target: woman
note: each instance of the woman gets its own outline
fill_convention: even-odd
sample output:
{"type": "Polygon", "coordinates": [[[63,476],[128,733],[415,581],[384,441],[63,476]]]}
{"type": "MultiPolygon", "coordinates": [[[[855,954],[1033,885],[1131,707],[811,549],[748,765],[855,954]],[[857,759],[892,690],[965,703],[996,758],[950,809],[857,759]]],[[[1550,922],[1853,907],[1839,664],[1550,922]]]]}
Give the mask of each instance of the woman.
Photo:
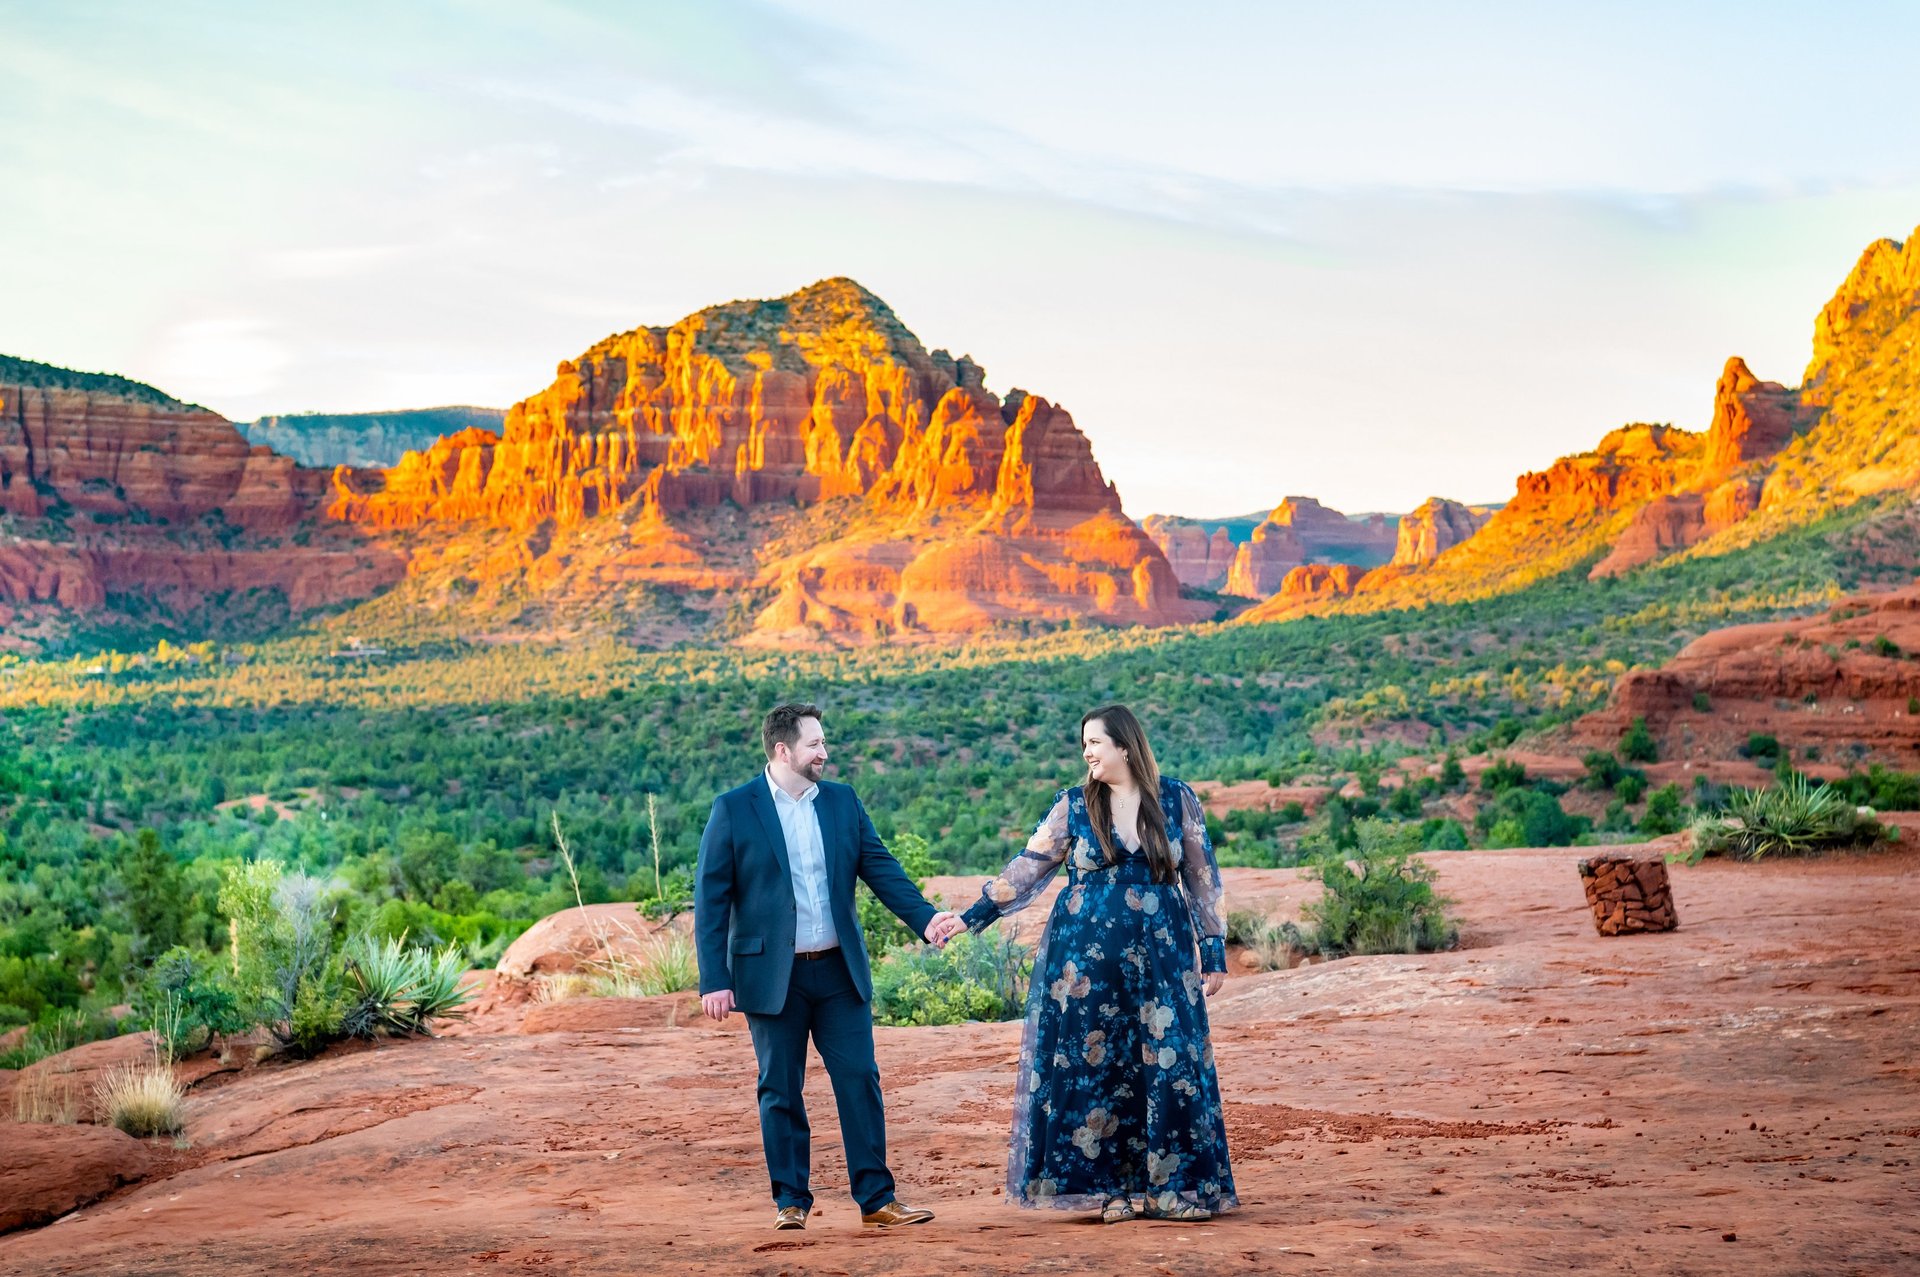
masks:
{"type": "Polygon", "coordinates": [[[1030,904],[1064,863],[1069,878],[1052,911],[1036,954],[1016,1097],[1008,1180],[1009,1197],[1024,1206],[1098,1210],[1108,1224],[1134,1218],[1137,1196],[1147,1217],[1202,1219],[1236,1205],[1205,1003],[1225,981],[1225,933],[1221,883],[1198,799],[1183,782],[1161,776],[1143,730],[1131,711],[1117,705],[1093,710],[1080,722],[1087,782],[1060,793],[1024,849],[960,920],[973,932],[1030,904]]]}

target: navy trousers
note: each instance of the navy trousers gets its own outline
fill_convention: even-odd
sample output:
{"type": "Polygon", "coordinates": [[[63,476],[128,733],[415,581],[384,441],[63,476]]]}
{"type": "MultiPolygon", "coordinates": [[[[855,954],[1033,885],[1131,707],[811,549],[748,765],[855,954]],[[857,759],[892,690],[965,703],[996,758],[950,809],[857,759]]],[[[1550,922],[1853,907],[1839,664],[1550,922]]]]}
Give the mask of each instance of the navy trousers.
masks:
{"type": "Polygon", "coordinates": [[[786,1003],[779,1015],[747,1014],[758,1063],[758,1105],[765,1154],[775,1205],[810,1207],[810,1135],[803,1095],[807,1043],[810,1036],[828,1072],[838,1111],[852,1194],[863,1212],[872,1212],[895,1198],[895,1182],[886,1165],[884,1113],[873,1040],[871,1011],[854,986],[843,959],[838,953],[821,960],[795,960],[786,1003]]]}

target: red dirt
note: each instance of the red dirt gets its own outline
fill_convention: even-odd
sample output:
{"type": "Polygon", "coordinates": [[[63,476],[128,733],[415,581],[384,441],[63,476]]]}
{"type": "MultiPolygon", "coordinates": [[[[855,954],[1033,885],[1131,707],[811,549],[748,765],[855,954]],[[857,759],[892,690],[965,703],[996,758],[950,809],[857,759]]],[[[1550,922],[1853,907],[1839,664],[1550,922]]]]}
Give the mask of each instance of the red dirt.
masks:
{"type": "MultiPolygon", "coordinates": [[[[1443,954],[1355,959],[1233,979],[1215,1004],[1215,1036],[1242,1209],[1210,1223],[1096,1226],[1073,1214],[1015,1212],[1000,1201],[1018,1024],[880,1030],[879,1047],[902,1199],[939,1210],[936,1222],[898,1235],[860,1231],[847,1197],[830,1092],[813,1070],[817,1214],[805,1234],[774,1234],[753,1114],[752,1057],[745,1033],[657,1027],[502,1033],[397,1043],[207,1079],[190,1097],[187,1152],[157,1144],[153,1176],[47,1227],[0,1238],[0,1273],[563,1273],[796,1274],[1390,1272],[1887,1273],[1920,1271],[1920,855],[1911,850],[1822,860],[1673,868],[1679,931],[1610,939],[1595,936],[1574,863],[1593,849],[1435,854],[1474,947],[1443,954]]],[[[1291,914],[1311,890],[1294,871],[1228,871],[1230,904],[1291,914]]]]}

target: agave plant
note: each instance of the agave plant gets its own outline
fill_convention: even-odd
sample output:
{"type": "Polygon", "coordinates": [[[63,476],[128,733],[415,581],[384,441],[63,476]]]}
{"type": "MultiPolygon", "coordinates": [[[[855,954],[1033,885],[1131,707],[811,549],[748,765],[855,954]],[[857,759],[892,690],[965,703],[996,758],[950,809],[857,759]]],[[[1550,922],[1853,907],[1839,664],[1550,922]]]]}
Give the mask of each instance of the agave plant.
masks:
{"type": "Polygon", "coordinates": [[[383,942],[364,935],[351,942],[345,956],[345,974],[354,999],[341,1026],[350,1036],[367,1037],[431,1033],[431,1022],[438,1018],[460,1018],[471,991],[462,985],[465,968],[463,957],[455,945],[436,951],[406,947],[403,936],[389,938],[383,942]]]}
{"type": "Polygon", "coordinates": [[[1816,784],[1797,772],[1769,789],[1737,790],[1728,798],[1729,823],[1721,837],[1726,851],[1752,861],[1771,854],[1799,854],[1847,844],[1879,833],[1874,821],[1865,820],[1846,797],[1826,784],[1816,784]]]}

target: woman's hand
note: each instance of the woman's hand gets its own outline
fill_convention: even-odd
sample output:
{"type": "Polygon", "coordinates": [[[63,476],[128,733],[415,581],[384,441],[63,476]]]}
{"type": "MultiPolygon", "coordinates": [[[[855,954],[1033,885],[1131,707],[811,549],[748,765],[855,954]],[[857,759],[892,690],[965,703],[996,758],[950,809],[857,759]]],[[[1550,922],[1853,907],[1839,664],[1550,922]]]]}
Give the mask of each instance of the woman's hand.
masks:
{"type": "Polygon", "coordinates": [[[1224,972],[1205,973],[1203,986],[1206,996],[1211,997],[1220,992],[1224,985],[1226,976],[1224,972]]]}

